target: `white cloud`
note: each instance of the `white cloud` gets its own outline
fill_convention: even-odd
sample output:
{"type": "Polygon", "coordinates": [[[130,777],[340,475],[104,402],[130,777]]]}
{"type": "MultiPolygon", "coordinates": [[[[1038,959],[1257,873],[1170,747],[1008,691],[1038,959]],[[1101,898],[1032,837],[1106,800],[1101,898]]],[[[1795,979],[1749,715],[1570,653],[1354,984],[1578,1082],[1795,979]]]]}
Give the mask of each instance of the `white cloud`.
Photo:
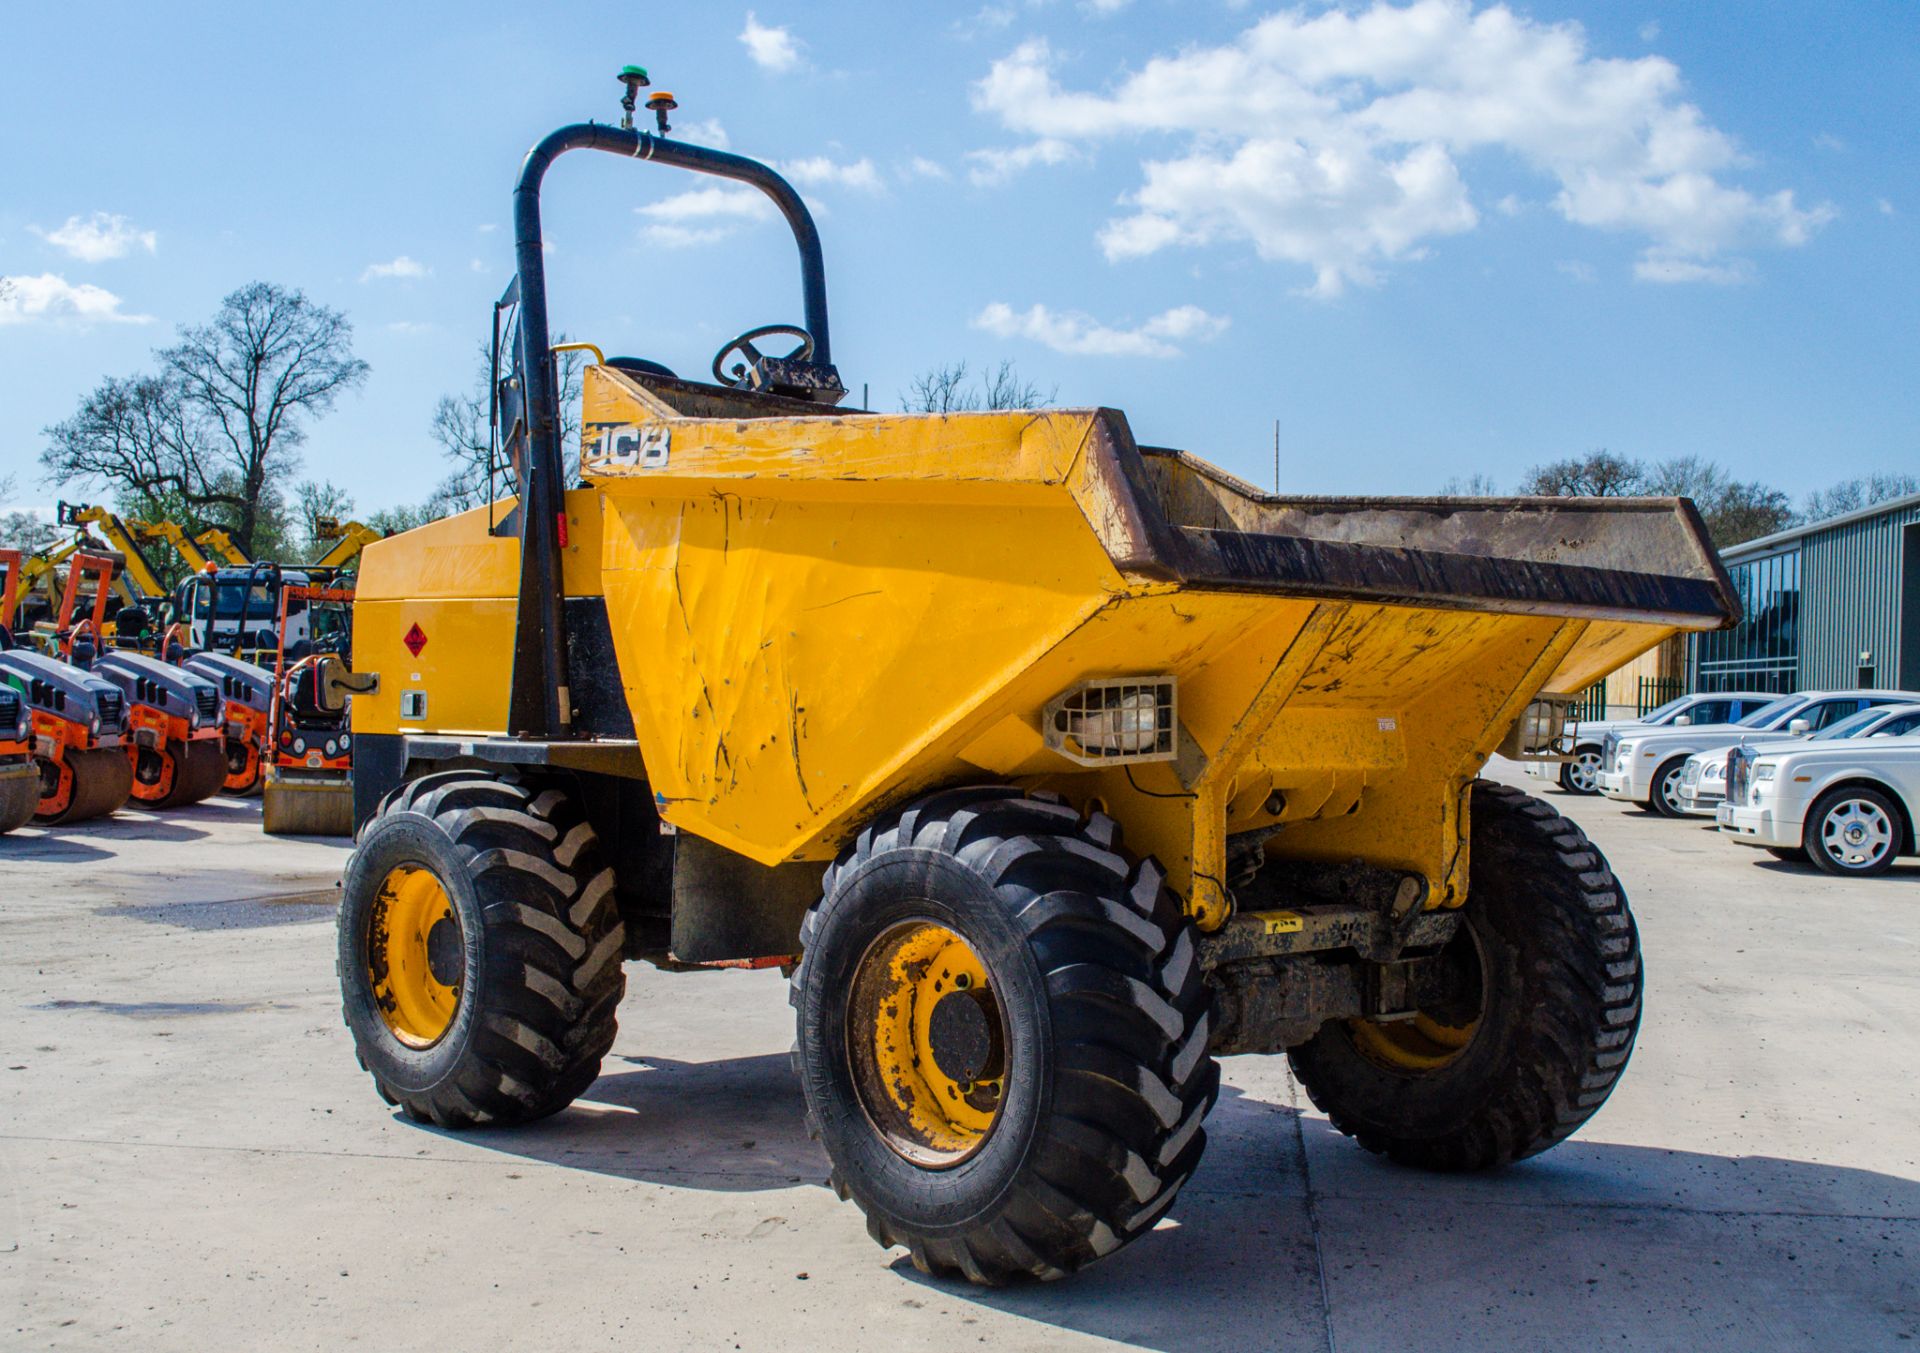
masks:
{"type": "Polygon", "coordinates": [[[846,164],[836,163],[823,155],[779,163],[778,167],[787,178],[799,184],[813,187],[824,186],[837,186],[875,193],[883,192],[883,186],[872,162],[865,158],[846,164]]]}
{"type": "Polygon", "coordinates": [[[1889,199],[1881,197],[1876,199],[1876,207],[1881,214],[1890,217],[1896,215],[1896,209],[1889,199]]]}
{"type": "Polygon", "coordinates": [[[1557,270],[1574,281],[1581,283],[1594,283],[1597,279],[1597,272],[1591,264],[1580,260],[1562,260],[1555,265],[1557,270]]]}
{"type": "Polygon", "coordinates": [[[1464,175],[1478,152],[1498,152],[1556,185],[1549,205],[1570,223],[1643,236],[1648,272],[1709,280],[1740,265],[1725,256],[1760,246],[1800,246],[1834,215],[1830,205],[1801,207],[1790,190],[1758,195],[1730,180],[1748,164],[1733,142],[1683,97],[1679,70],[1663,57],[1607,58],[1593,55],[1580,25],[1540,23],[1500,5],[1477,10],[1466,0],[1374,1],[1363,8],[1283,11],[1257,22],[1227,43],[1156,57],[1103,92],[1068,89],[1044,40],[1027,41],[996,62],[974,88],[975,106],[1031,141],[1014,151],[981,152],[975,180],[989,182],[1036,163],[1058,164],[1078,148],[1148,136],[1183,138],[1169,153],[1142,160],[1142,181],[1100,236],[1110,258],[1135,257],[1178,245],[1244,241],[1263,257],[1311,268],[1317,295],[1377,281],[1383,264],[1421,257],[1435,240],[1476,228],[1480,218],[1464,175]]]}
{"type": "Polygon", "coordinates": [[[747,49],[752,60],[762,68],[778,72],[789,70],[799,62],[799,44],[788,28],[760,24],[754,12],[749,11],[739,40],[747,49]]]}
{"type": "Polygon", "coordinates": [[[390,332],[402,335],[414,335],[433,331],[437,326],[431,322],[402,320],[389,322],[385,327],[390,332]]]}
{"type": "Polygon", "coordinates": [[[34,233],[77,260],[92,263],[121,258],[138,249],[152,255],[157,249],[157,236],[154,231],[137,229],[127,217],[97,210],[88,217],[71,216],[57,229],[48,232],[33,226],[34,233]]]}
{"type": "Polygon", "coordinates": [[[381,279],[417,279],[428,275],[430,270],[426,266],[406,255],[401,255],[388,262],[369,264],[358,279],[363,283],[381,279]]]}
{"type": "Polygon", "coordinates": [[[121,313],[121,297],[92,284],[73,284],[56,274],[46,273],[35,276],[20,275],[0,277],[0,326],[46,321],[84,324],[98,322],[144,324],[152,322],[152,316],[121,313]]]}
{"type": "Polygon", "coordinates": [[[1658,39],[1662,31],[1661,24],[1656,20],[1650,20],[1643,23],[1638,30],[1638,34],[1643,42],[1651,43],[1658,39]]]}
{"type": "Polygon", "coordinates": [[[641,236],[650,243],[667,248],[688,248],[715,243],[737,232],[741,226],[771,217],[775,212],[769,200],[756,188],[732,185],[707,187],[685,191],[635,209],[646,221],[641,236]]]}
{"type": "Polygon", "coordinates": [[[1045,138],[1019,147],[983,149],[967,152],[967,158],[974,165],[969,171],[969,179],[979,186],[1004,183],[1034,165],[1058,165],[1076,157],[1075,150],[1066,141],[1052,138],[1045,138]]]}
{"type": "Polygon", "coordinates": [[[1170,357],[1180,355],[1179,340],[1208,341],[1227,329],[1229,321],[1190,304],[1170,309],[1130,329],[1101,325],[1084,314],[1054,311],[1039,303],[1020,313],[1000,301],[987,305],[973,321],[974,326],[1003,338],[1025,338],[1070,355],[1170,357]]]}
{"type": "Polygon", "coordinates": [[[1753,270],[1750,261],[1743,259],[1731,260],[1725,263],[1707,263],[1681,257],[1644,257],[1635,263],[1634,276],[1642,281],[1666,284],[1685,283],[1708,283],[1722,285],[1735,285],[1752,280],[1753,270]]]}
{"type": "Polygon", "coordinates": [[[1822,132],[1814,135],[1811,139],[1814,146],[1819,149],[1833,153],[1845,153],[1848,149],[1847,143],[1837,136],[1830,133],[1822,132]]]}
{"type": "Polygon", "coordinates": [[[700,121],[674,124],[678,138],[705,147],[724,150],[730,147],[730,138],[723,125],[716,119],[706,119],[700,121]]]}
{"type": "Polygon", "coordinates": [[[1119,13],[1130,4],[1132,0],[1082,0],[1082,8],[1091,13],[1104,17],[1119,13]]]}
{"type": "Polygon", "coordinates": [[[903,172],[903,176],[945,181],[951,177],[950,171],[943,165],[927,157],[916,155],[911,159],[903,172]]]}

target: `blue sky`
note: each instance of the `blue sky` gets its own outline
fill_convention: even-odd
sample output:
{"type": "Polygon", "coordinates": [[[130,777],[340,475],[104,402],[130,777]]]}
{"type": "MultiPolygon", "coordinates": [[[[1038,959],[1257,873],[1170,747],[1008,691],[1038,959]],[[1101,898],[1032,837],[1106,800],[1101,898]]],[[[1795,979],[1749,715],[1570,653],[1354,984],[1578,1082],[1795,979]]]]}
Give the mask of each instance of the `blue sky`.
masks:
{"type": "MultiPolygon", "coordinates": [[[[1272,479],[1272,422],[1281,420],[1282,484],[1288,492],[1423,492],[1476,470],[1509,485],[1531,463],[1600,446],[1637,457],[1703,453],[1796,494],[1857,473],[1915,468],[1919,412],[1920,16],[1911,3],[1358,4],[1281,9],[1229,0],[1012,0],[970,5],[454,5],[39,5],[11,10],[9,78],[0,84],[0,273],[16,283],[0,307],[0,476],[17,475],[16,503],[51,502],[35,466],[41,434],[103,376],[140,370],[150,350],[253,278],[294,285],[349,314],[373,378],[311,433],[305,471],[348,488],[362,511],[423,498],[442,474],[427,428],[437,397],[469,388],[490,303],[510,275],[509,192],[524,149],[563,121],[617,118],[617,67],[638,60],[679,97],[682,134],[783,164],[815,205],[825,240],[837,359],[847,383],[887,409],[916,373],[944,361],[1010,359],[1064,403],[1123,407],[1141,441],[1187,447],[1261,483],[1272,479]]],[[[797,277],[783,228],[710,181],[603,157],[570,156],[547,180],[553,316],[567,332],[695,374],[736,330],[799,317],[797,277]]]]}

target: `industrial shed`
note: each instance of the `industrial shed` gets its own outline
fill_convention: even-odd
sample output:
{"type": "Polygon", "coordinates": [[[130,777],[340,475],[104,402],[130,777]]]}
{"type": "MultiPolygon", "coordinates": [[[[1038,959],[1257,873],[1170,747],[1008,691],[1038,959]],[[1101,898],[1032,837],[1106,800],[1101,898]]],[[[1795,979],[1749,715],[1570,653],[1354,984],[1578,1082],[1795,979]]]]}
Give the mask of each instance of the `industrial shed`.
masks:
{"type": "Polygon", "coordinates": [[[1891,687],[1920,690],[1920,493],[1746,542],[1721,556],[1745,608],[1742,622],[1730,631],[1691,636],[1688,655],[1689,689],[1699,690],[1891,687]]]}

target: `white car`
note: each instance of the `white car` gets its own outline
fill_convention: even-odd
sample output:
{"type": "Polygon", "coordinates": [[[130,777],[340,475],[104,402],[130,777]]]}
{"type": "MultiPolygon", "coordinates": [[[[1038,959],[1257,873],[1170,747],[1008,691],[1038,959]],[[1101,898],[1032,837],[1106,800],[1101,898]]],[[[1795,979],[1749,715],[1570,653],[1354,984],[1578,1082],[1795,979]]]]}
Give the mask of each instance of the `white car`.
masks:
{"type": "Polygon", "coordinates": [[[1756,692],[1703,692],[1676,698],[1633,720],[1584,720],[1573,725],[1574,751],[1572,760],[1563,763],[1525,762],[1524,773],[1537,778],[1556,780],[1562,790],[1577,795],[1599,794],[1598,778],[1603,742],[1608,733],[1641,728],[1733,723],[1779,697],[1775,694],[1756,692]]]}
{"type": "Polygon", "coordinates": [[[1859,690],[1851,691],[1804,691],[1780,697],[1733,724],[1622,730],[1604,738],[1601,769],[1597,778],[1603,796],[1649,808],[1661,816],[1680,817],[1685,812],[1679,793],[1686,760],[1697,752],[1725,751],[1742,741],[1770,733],[1775,739],[1800,738],[1822,730],[1870,706],[1913,703],[1914,692],[1893,690],[1859,690]]]}
{"type": "Polygon", "coordinates": [[[1903,734],[1795,744],[1789,747],[1740,749],[1730,755],[1731,774],[1728,799],[1716,810],[1720,834],[1737,843],[1766,848],[1779,858],[1808,858],[1827,873],[1842,876],[1871,876],[1885,872],[1898,856],[1920,853],[1915,834],[1916,811],[1920,809],[1920,728],[1903,734]]]}
{"type": "MultiPolygon", "coordinates": [[[[1712,749],[1689,757],[1682,771],[1679,796],[1683,812],[1692,816],[1713,817],[1725,796],[1727,773],[1732,753],[1712,749]]],[[[1920,703],[1901,705],[1880,705],[1865,709],[1805,739],[1810,743],[1869,737],[1899,736],[1920,727],[1920,703]]],[[[1797,741],[1744,741],[1737,745],[1745,747],[1751,757],[1772,751],[1787,750],[1801,744],[1797,741]]]]}

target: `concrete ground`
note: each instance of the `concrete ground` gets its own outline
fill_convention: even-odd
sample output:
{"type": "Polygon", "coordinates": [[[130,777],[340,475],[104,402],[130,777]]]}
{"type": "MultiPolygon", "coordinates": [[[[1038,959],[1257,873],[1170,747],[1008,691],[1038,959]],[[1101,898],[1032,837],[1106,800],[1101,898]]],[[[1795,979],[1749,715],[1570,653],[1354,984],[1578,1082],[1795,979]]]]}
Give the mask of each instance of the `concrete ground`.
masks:
{"type": "Polygon", "coordinates": [[[573,1109],[535,1128],[450,1135],[395,1117],[356,1068],[335,996],[331,891],[345,847],[260,837],[255,806],[219,800],[187,812],[0,838],[0,1347],[178,1349],[916,1348],[1133,1346],[1146,1349],[1894,1348],[1920,1333],[1920,867],[1845,883],[1718,841],[1708,829],[1553,794],[1607,851],[1634,899],[1648,960],[1647,1010],[1633,1067],[1604,1111],[1572,1142],[1497,1177],[1429,1178],[1372,1159],[1328,1127],[1275,1059],[1230,1059],[1204,1165],[1159,1230],[1083,1276],[1056,1284],[988,1293],[932,1283],[868,1240],[856,1210],[833,1199],[786,1064],[792,1023],[777,973],[671,976],[634,964],[618,1043],[601,1079],[573,1109]]]}

